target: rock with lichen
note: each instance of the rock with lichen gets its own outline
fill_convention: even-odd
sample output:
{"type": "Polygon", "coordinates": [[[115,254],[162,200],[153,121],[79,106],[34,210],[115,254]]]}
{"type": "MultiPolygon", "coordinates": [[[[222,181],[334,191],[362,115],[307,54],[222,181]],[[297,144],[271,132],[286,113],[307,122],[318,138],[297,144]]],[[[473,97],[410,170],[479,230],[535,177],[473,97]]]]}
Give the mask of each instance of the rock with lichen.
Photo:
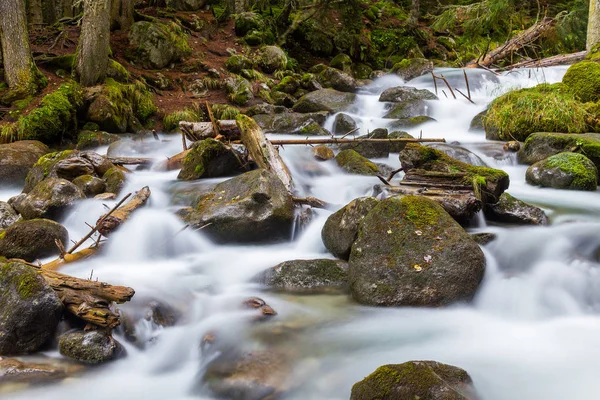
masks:
{"type": "Polygon", "coordinates": [[[526,180],[529,184],[560,189],[580,190],[595,191],[598,184],[598,171],[594,163],[582,154],[566,152],[551,156],[544,160],[537,162],[528,168],[526,174],[526,180]]]}
{"type": "Polygon", "coordinates": [[[313,260],[292,260],[281,263],[263,272],[257,277],[257,281],[272,289],[289,293],[325,293],[338,291],[347,289],[348,281],[348,276],[347,272],[348,266],[346,262],[338,260],[324,259],[317,259],[313,260]]]}
{"type": "Polygon", "coordinates": [[[88,331],[75,331],[66,333],[61,336],[59,342],[59,352],[64,356],[86,364],[98,364],[113,360],[124,354],[124,350],[121,344],[117,341],[109,334],[96,330],[88,331]]]}
{"type": "Polygon", "coordinates": [[[22,186],[27,175],[30,169],[38,160],[41,157],[48,152],[48,147],[39,141],[18,141],[13,143],[5,144],[0,144],[0,185],[5,186],[22,186]]]}
{"type": "Polygon", "coordinates": [[[9,258],[16,258],[31,261],[58,254],[59,250],[57,246],[57,242],[61,242],[63,246],[67,246],[68,242],[68,232],[66,228],[57,222],[45,219],[33,219],[16,222],[4,230],[0,230],[0,255],[9,258]]]}
{"type": "Polygon", "coordinates": [[[76,186],[67,180],[59,178],[47,178],[39,183],[19,201],[13,204],[14,209],[19,212],[24,219],[33,219],[37,218],[58,219],[71,207],[79,200],[85,198],[85,194],[76,186]]]}
{"type": "Polygon", "coordinates": [[[195,143],[184,159],[182,168],[178,175],[178,179],[185,180],[193,180],[203,178],[208,178],[232,175],[242,171],[243,167],[240,158],[235,151],[219,141],[210,138],[195,143]]]}
{"type": "Polygon", "coordinates": [[[351,149],[346,149],[339,152],[335,159],[337,163],[342,169],[351,174],[376,176],[378,173],[378,166],[360,154],[356,151],[351,149]]]}
{"type": "Polygon", "coordinates": [[[486,204],[484,211],[485,215],[488,220],[506,223],[513,223],[523,225],[548,225],[548,218],[543,210],[516,198],[505,192],[500,197],[499,202],[492,204],[486,204]]]}

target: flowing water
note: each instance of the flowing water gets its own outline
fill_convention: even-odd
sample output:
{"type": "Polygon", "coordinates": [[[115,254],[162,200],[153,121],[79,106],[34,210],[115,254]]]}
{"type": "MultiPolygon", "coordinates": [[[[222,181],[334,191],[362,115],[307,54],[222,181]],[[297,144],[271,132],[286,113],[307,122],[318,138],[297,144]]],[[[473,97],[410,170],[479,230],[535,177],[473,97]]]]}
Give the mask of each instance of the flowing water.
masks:
{"type": "MultiPolygon", "coordinates": [[[[153,193],[148,207],[139,211],[107,241],[103,255],[63,269],[65,273],[133,287],[137,291],[133,301],[119,307],[128,315],[142,315],[149,300],[157,300],[178,310],[181,316],[175,327],[162,328],[142,318],[135,320],[136,337],[145,346],[134,346],[117,333],[116,337],[125,345],[128,356],[53,386],[2,395],[3,398],[47,400],[97,400],[111,398],[155,400],[211,399],[200,380],[204,366],[214,355],[201,350],[202,338],[210,332],[248,350],[277,349],[289,357],[293,370],[288,399],[348,399],[352,385],[383,364],[428,358],[462,367],[471,374],[478,392],[483,400],[547,399],[598,399],[600,391],[600,270],[598,262],[600,242],[600,196],[598,192],[574,192],[530,187],[524,181],[526,167],[517,165],[515,158],[502,156],[501,145],[486,141],[483,132],[469,132],[470,120],[495,97],[510,89],[560,81],[566,68],[516,71],[499,77],[480,71],[469,71],[473,103],[440,95],[440,101],[430,101],[428,114],[437,120],[409,132],[415,136],[443,137],[475,152],[490,166],[507,170],[511,179],[510,194],[543,207],[553,222],[547,227],[488,226],[481,216],[476,229],[497,233],[497,239],[483,249],[487,259],[486,276],[473,303],[438,309],[395,308],[391,309],[361,307],[342,295],[294,296],[267,292],[252,282],[252,276],[287,259],[331,258],[321,242],[320,231],[330,211],[318,210],[309,226],[290,234],[291,242],[274,245],[230,246],[212,244],[201,232],[181,231],[183,225],[173,213],[171,191],[184,185],[176,180],[177,172],[137,171],[130,176],[125,193],[149,185],[153,193]],[[239,303],[252,295],[265,299],[279,314],[268,322],[256,323],[251,312],[240,310],[239,303]]],[[[346,175],[331,162],[315,164],[308,148],[289,146],[280,150],[302,194],[315,196],[340,207],[359,196],[370,195],[377,178],[346,175]]],[[[383,77],[358,98],[352,113],[364,133],[386,124],[383,105],[376,100],[382,89],[403,84],[399,78],[383,77]]],[[[87,233],[85,222],[92,222],[106,210],[100,202],[88,200],[80,204],[63,222],[74,239],[87,233]]],[[[179,152],[179,138],[164,136],[165,143],[148,145],[142,152],[160,159],[179,152]]],[[[465,93],[461,70],[439,71],[465,93]]],[[[414,86],[434,90],[430,79],[424,76],[409,83],[414,86]]],[[[396,153],[383,161],[395,168],[400,164],[396,153]]],[[[57,352],[47,352],[49,357],[61,357],[57,352]]],[[[1,192],[1,198],[15,193],[1,192]]]]}

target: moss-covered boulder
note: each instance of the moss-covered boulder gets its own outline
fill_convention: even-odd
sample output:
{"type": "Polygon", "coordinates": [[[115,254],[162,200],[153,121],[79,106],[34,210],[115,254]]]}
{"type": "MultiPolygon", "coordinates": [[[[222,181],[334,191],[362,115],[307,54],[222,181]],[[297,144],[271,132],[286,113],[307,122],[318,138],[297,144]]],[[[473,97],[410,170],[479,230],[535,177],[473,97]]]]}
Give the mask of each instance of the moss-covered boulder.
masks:
{"type": "Polygon", "coordinates": [[[237,75],[233,75],[225,80],[224,85],[226,90],[228,94],[228,99],[233,103],[237,105],[246,105],[250,100],[254,98],[252,90],[252,86],[249,81],[242,77],[237,75]]]}
{"type": "Polygon", "coordinates": [[[169,65],[170,63],[179,61],[184,57],[191,54],[191,49],[187,41],[187,35],[183,32],[179,26],[174,23],[166,24],[159,22],[154,22],[140,21],[133,24],[129,32],[129,40],[131,48],[129,55],[130,58],[135,64],[147,69],[160,69],[169,65]]]}
{"type": "Polygon", "coordinates": [[[113,360],[124,354],[124,350],[121,344],[117,341],[109,334],[96,330],[89,331],[75,331],[66,333],[61,336],[59,342],[59,352],[64,356],[86,364],[98,364],[113,360]]]}
{"type": "Polygon", "coordinates": [[[357,81],[348,73],[343,72],[335,68],[325,67],[317,76],[318,82],[325,88],[331,88],[343,92],[348,92],[353,93],[357,91],[361,86],[358,81],[357,81]]]}
{"type": "Polygon", "coordinates": [[[425,197],[417,196],[407,196],[400,198],[389,198],[378,203],[360,223],[358,236],[353,245],[349,260],[349,270],[351,293],[359,303],[382,306],[420,306],[437,307],[461,301],[469,301],[475,294],[483,277],[485,268],[485,258],[480,248],[454,219],[437,203],[425,197]]]}
{"type": "Polygon", "coordinates": [[[366,216],[379,202],[375,197],[362,197],[354,200],[330,216],[328,218],[322,229],[321,234],[324,245],[333,255],[344,260],[348,260],[350,255],[352,245],[357,238],[360,224],[366,216]]]}
{"type": "Polygon", "coordinates": [[[35,268],[18,262],[11,262],[0,265],[0,315],[0,355],[8,355],[28,353],[37,350],[52,338],[63,311],[63,305],[54,290],[50,288],[44,279],[35,268]]]}
{"type": "Polygon", "coordinates": [[[335,157],[335,155],[332,149],[326,146],[322,145],[320,146],[316,146],[311,149],[312,155],[313,153],[314,158],[320,161],[326,161],[331,159],[335,157]]]}
{"type": "Polygon", "coordinates": [[[338,165],[347,172],[351,174],[365,175],[376,176],[378,173],[378,166],[354,150],[350,149],[346,149],[338,153],[335,159],[338,165]]]}
{"type": "Polygon", "coordinates": [[[38,141],[18,141],[13,143],[5,144],[0,145],[0,186],[6,187],[9,186],[22,186],[30,169],[37,161],[41,157],[49,151],[47,146],[38,141]]]}
{"type": "Polygon", "coordinates": [[[599,169],[600,167],[600,134],[591,133],[581,134],[541,133],[534,133],[528,137],[524,144],[518,152],[518,158],[521,163],[528,164],[533,164],[554,155],[564,152],[573,152],[582,154],[589,158],[599,169]]]}
{"type": "Polygon", "coordinates": [[[582,154],[565,152],[550,157],[544,160],[538,162],[529,167],[526,173],[526,179],[529,184],[559,189],[582,190],[595,191],[598,184],[598,171],[595,164],[582,154]]]}
{"type": "Polygon", "coordinates": [[[124,172],[120,168],[115,166],[109,169],[101,178],[106,182],[106,192],[112,193],[119,194],[126,182],[126,176],[124,172]]]}
{"type": "Polygon", "coordinates": [[[563,78],[562,82],[576,99],[582,102],[597,102],[600,98],[600,64],[592,61],[583,61],[573,65],[568,69],[563,78]]]}
{"type": "Polygon", "coordinates": [[[121,139],[118,135],[102,131],[95,131],[83,130],[78,133],[77,139],[77,149],[84,150],[96,148],[101,146],[108,145],[121,139]]]}
{"type": "Polygon", "coordinates": [[[75,204],[77,200],[84,199],[86,195],[76,186],[67,180],[59,178],[48,178],[37,184],[19,203],[12,205],[21,215],[25,219],[33,219],[40,218],[55,219],[59,218],[71,207],[75,204]]]}
{"type": "Polygon", "coordinates": [[[339,260],[323,259],[318,259],[314,260],[294,260],[283,262],[259,275],[257,281],[275,290],[291,293],[322,293],[333,292],[347,289],[348,284],[347,263],[339,260]]]}
{"type": "Polygon", "coordinates": [[[0,201],[0,230],[4,229],[8,227],[18,220],[19,217],[18,214],[10,204],[6,202],[0,201]]]}
{"type": "Polygon", "coordinates": [[[501,170],[485,167],[474,166],[455,159],[437,149],[415,143],[408,143],[399,155],[402,166],[405,172],[414,169],[435,173],[443,173],[447,175],[448,179],[455,178],[457,184],[472,185],[474,190],[479,196],[484,203],[494,203],[498,201],[500,196],[509,186],[509,177],[507,173],[501,170]]]}
{"type": "Polygon", "coordinates": [[[271,114],[259,114],[252,117],[265,133],[301,134],[306,134],[306,130],[304,128],[312,124],[316,124],[320,126],[327,120],[327,113],[323,112],[305,113],[285,112],[287,113],[271,114]]]}
{"type": "Polygon", "coordinates": [[[357,128],[357,124],[353,118],[347,114],[343,113],[339,113],[336,117],[334,121],[333,130],[333,134],[338,135],[343,135],[349,132],[353,131],[357,128]]]}
{"type": "Polygon", "coordinates": [[[251,12],[245,12],[235,15],[235,31],[236,35],[242,37],[247,35],[248,33],[261,27],[262,21],[261,16],[255,13],[251,12]]]}
{"type": "Polygon", "coordinates": [[[457,367],[432,361],[411,361],[401,364],[392,364],[381,366],[374,372],[352,387],[350,400],[397,400],[401,399],[412,400],[476,400],[472,380],[466,371],[457,367]]]}
{"type": "Polygon", "coordinates": [[[575,99],[566,87],[562,84],[542,84],[532,88],[511,91],[495,99],[490,105],[488,110],[483,119],[487,139],[508,141],[513,140],[523,141],[531,134],[535,132],[551,132],[582,133],[588,130],[587,121],[589,114],[584,105],[575,99]]]}
{"type": "Polygon", "coordinates": [[[294,219],[294,208],[292,198],[283,184],[273,173],[262,169],[248,172],[216,185],[213,191],[200,197],[193,211],[183,217],[192,226],[197,228],[206,227],[201,231],[218,242],[260,242],[285,240],[289,239],[294,219]]]}
{"type": "Polygon", "coordinates": [[[207,1],[205,0],[166,0],[165,5],[169,8],[180,11],[197,11],[201,9],[206,5],[207,1]]]}
{"type": "MultiPolygon", "coordinates": [[[[339,145],[341,150],[352,149],[364,157],[369,158],[387,158],[390,151],[390,142],[383,142],[379,143],[369,142],[364,142],[360,143],[347,143],[339,145]]],[[[388,131],[384,128],[378,128],[368,134],[363,136],[359,136],[359,139],[388,139],[388,131]]]]}
{"type": "Polygon", "coordinates": [[[352,72],[352,68],[353,62],[350,56],[344,53],[340,53],[333,58],[330,62],[330,67],[334,68],[349,74],[352,72]]]}
{"type": "MultiPolygon", "coordinates": [[[[388,129],[393,130],[415,129],[420,126],[430,122],[437,122],[434,118],[424,115],[420,115],[414,117],[404,118],[400,118],[396,119],[388,124],[388,129]]],[[[391,116],[395,115],[395,112],[398,112],[398,115],[406,115],[406,113],[410,113],[410,109],[403,108],[400,104],[395,104],[390,110],[387,115],[391,116]]]]}
{"type": "Polygon", "coordinates": [[[27,114],[22,116],[14,123],[3,125],[0,129],[0,142],[11,142],[19,140],[38,140],[44,143],[49,144],[55,143],[68,136],[74,132],[77,125],[77,113],[83,104],[83,92],[81,86],[73,82],[68,82],[61,85],[54,91],[43,97],[38,107],[27,114]]]}
{"type": "Polygon", "coordinates": [[[406,81],[413,79],[428,73],[432,72],[434,67],[433,62],[423,58],[412,58],[410,59],[405,59],[395,64],[392,68],[392,72],[400,77],[406,81]]]}
{"type": "Polygon", "coordinates": [[[72,156],[77,153],[69,149],[61,152],[48,153],[39,158],[30,169],[27,175],[23,192],[26,193],[30,192],[35,186],[47,177],[57,177],[53,172],[54,165],[60,161],[72,156]]]}
{"type": "Polygon", "coordinates": [[[285,93],[292,95],[298,91],[301,86],[301,82],[297,78],[293,76],[285,76],[279,83],[273,87],[273,90],[285,93]]]}
{"type": "Polygon", "coordinates": [[[68,243],[68,232],[65,227],[58,223],[50,220],[42,219],[29,220],[16,222],[4,230],[0,230],[0,255],[9,258],[15,258],[32,261],[60,253],[55,242],[59,241],[66,247],[68,243]]]}
{"type": "Polygon", "coordinates": [[[178,179],[185,180],[193,180],[203,178],[208,178],[232,175],[242,171],[242,164],[238,156],[235,151],[219,141],[210,138],[195,143],[190,151],[185,157],[181,171],[178,175],[178,179]]]}
{"type": "Polygon", "coordinates": [[[383,118],[396,119],[405,119],[425,115],[427,114],[427,100],[437,100],[437,96],[425,89],[417,89],[413,87],[403,86],[400,86],[387,89],[380,95],[379,101],[384,102],[392,103],[387,106],[388,111],[383,118]]]}
{"type": "Polygon", "coordinates": [[[494,204],[486,204],[484,211],[485,215],[488,220],[504,223],[510,223],[522,225],[548,225],[548,219],[543,210],[516,198],[505,192],[500,196],[500,200],[494,204]]]}
{"type": "Polygon", "coordinates": [[[253,64],[250,59],[242,55],[233,55],[226,61],[225,66],[227,70],[233,73],[238,74],[243,70],[248,69],[252,69],[253,64]]]}
{"type": "Polygon", "coordinates": [[[278,70],[283,70],[287,67],[288,59],[285,53],[280,47],[276,46],[264,46],[260,51],[258,55],[258,61],[261,68],[264,72],[268,73],[272,73],[278,70]]]}
{"type": "Polygon", "coordinates": [[[348,93],[342,92],[332,89],[320,89],[307,94],[301,97],[294,106],[293,109],[295,112],[308,113],[323,111],[334,113],[347,110],[351,107],[356,99],[356,95],[353,93],[348,93]]]}
{"type": "Polygon", "coordinates": [[[106,192],[106,182],[102,179],[95,176],[89,175],[81,175],[74,179],[73,179],[72,183],[80,189],[88,198],[92,198],[99,194],[106,192]]]}

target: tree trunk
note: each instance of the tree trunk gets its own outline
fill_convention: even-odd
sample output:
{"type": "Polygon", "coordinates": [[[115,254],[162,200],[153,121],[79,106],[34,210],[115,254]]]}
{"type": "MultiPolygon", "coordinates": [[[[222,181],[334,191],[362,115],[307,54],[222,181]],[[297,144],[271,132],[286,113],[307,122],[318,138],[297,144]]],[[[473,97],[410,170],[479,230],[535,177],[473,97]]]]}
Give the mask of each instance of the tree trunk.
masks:
{"type": "Polygon", "coordinates": [[[113,0],[112,4],[111,15],[111,29],[114,30],[128,31],[134,22],[134,0],[113,0]]]}
{"type": "Polygon", "coordinates": [[[42,0],[29,0],[27,5],[28,21],[30,25],[41,25],[44,23],[43,19],[43,15],[42,0]]]}
{"type": "Polygon", "coordinates": [[[418,23],[418,19],[420,14],[420,1],[418,0],[413,0],[410,13],[409,20],[408,22],[410,26],[416,27],[418,23]]]}
{"type": "Polygon", "coordinates": [[[80,83],[84,86],[93,86],[105,78],[109,60],[110,42],[110,0],[84,0],[84,13],[78,47],[77,56],[76,74],[78,75],[80,83]]]}
{"type": "Polygon", "coordinates": [[[600,0],[590,0],[589,7],[589,14],[587,32],[586,48],[589,52],[596,44],[600,43],[600,0]]]}
{"type": "Polygon", "coordinates": [[[228,13],[233,14],[238,14],[250,10],[250,1],[248,0],[227,0],[228,13]]]}
{"type": "Polygon", "coordinates": [[[14,93],[21,95],[28,95],[37,91],[38,87],[44,83],[45,79],[34,64],[30,49],[24,0],[0,0],[0,39],[2,46],[3,61],[5,70],[5,79],[8,84],[10,90],[14,93]]]}

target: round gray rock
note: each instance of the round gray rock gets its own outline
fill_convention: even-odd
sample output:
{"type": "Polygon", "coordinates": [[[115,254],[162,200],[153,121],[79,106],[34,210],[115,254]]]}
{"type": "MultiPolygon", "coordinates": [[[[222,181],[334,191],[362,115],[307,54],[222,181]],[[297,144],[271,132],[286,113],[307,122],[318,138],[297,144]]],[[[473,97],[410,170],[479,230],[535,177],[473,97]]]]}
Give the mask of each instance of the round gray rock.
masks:
{"type": "Polygon", "coordinates": [[[46,218],[53,219],[60,217],[68,208],[74,205],[76,201],[85,198],[84,193],[76,186],[67,180],[58,178],[48,178],[41,182],[19,202],[14,205],[15,209],[21,214],[24,219],[46,218]]]}
{"type": "Polygon", "coordinates": [[[66,228],[57,222],[45,219],[34,219],[16,222],[6,229],[0,232],[0,255],[9,258],[16,258],[23,259],[27,261],[33,261],[37,259],[54,255],[60,253],[55,242],[60,241],[65,247],[68,243],[68,232],[66,228]]]}
{"type": "Polygon", "coordinates": [[[317,259],[313,260],[292,260],[281,263],[274,267],[269,269],[259,276],[258,281],[271,288],[287,292],[312,293],[333,291],[346,289],[348,284],[348,275],[347,273],[348,265],[345,261],[326,259],[317,259]]]}
{"type": "Polygon", "coordinates": [[[122,355],[124,351],[122,345],[111,336],[96,330],[90,331],[82,331],[68,332],[60,337],[59,346],[59,350],[62,355],[81,362],[89,364],[97,364],[113,360],[122,355]]]}

